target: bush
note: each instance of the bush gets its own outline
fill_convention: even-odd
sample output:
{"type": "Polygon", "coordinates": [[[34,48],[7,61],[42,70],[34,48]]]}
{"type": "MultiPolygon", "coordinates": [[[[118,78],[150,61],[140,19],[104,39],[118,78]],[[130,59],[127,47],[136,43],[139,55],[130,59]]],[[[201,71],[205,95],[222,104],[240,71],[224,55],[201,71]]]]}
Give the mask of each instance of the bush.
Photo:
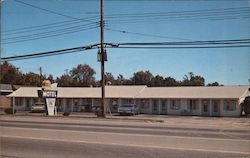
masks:
{"type": "MultiPolygon", "coordinates": [[[[13,108],[7,108],[3,111],[7,114],[13,114],[13,108]]],[[[14,115],[16,113],[16,109],[14,109],[14,115]]]]}
{"type": "Polygon", "coordinates": [[[63,116],[69,116],[70,114],[70,112],[65,112],[64,111],[63,116]]]}

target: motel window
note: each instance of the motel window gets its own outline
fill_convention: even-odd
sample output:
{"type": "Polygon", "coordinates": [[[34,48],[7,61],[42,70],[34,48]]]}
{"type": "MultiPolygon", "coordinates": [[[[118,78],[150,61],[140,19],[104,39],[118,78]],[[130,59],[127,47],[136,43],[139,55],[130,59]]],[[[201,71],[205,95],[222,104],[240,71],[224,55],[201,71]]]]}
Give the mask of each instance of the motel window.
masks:
{"type": "Polygon", "coordinates": [[[207,100],[203,100],[202,102],[203,108],[203,112],[208,112],[208,106],[209,108],[208,104],[209,106],[209,101],[207,100]]]}
{"type": "Polygon", "coordinates": [[[166,100],[162,100],[161,103],[161,110],[163,111],[167,111],[167,109],[166,100]]]}
{"type": "Polygon", "coordinates": [[[77,106],[79,102],[79,99],[73,99],[74,105],[77,106]]]}
{"type": "Polygon", "coordinates": [[[235,111],[236,109],[236,101],[234,100],[224,100],[224,110],[227,111],[235,111]]]}
{"type": "Polygon", "coordinates": [[[157,111],[158,107],[158,100],[155,100],[154,98],[153,103],[153,111],[157,111]]]}
{"type": "Polygon", "coordinates": [[[58,98],[56,100],[56,106],[61,106],[61,102],[62,100],[58,98]]]}
{"type": "Polygon", "coordinates": [[[35,103],[39,102],[39,98],[34,98],[33,102],[34,100],[34,104],[35,103]]]}
{"type": "Polygon", "coordinates": [[[141,109],[148,109],[149,108],[149,104],[148,100],[143,99],[142,101],[141,99],[141,109]]]}
{"type": "Polygon", "coordinates": [[[23,104],[23,98],[15,98],[15,105],[18,106],[22,106],[23,104]]]}
{"type": "Polygon", "coordinates": [[[198,110],[199,109],[198,104],[198,100],[195,100],[194,99],[190,100],[190,104],[189,102],[190,108],[192,110],[198,110]]]}
{"type": "Polygon", "coordinates": [[[134,99],[123,99],[122,102],[124,104],[134,104],[134,99]]]}
{"type": "Polygon", "coordinates": [[[153,109],[156,110],[157,110],[158,102],[158,100],[154,99],[153,102],[153,109]]]}
{"type": "Polygon", "coordinates": [[[69,98],[67,98],[66,101],[66,105],[69,106],[71,105],[72,100],[69,98]]]}
{"type": "Polygon", "coordinates": [[[87,98],[89,99],[83,98],[82,101],[82,105],[92,105],[92,99],[87,98]]]}
{"type": "Polygon", "coordinates": [[[213,108],[213,112],[219,112],[219,107],[220,103],[219,100],[213,100],[212,102],[213,108]]]}
{"type": "Polygon", "coordinates": [[[179,110],[180,108],[180,100],[178,99],[174,99],[170,100],[170,108],[173,110],[179,110]]]}
{"type": "Polygon", "coordinates": [[[118,99],[112,99],[111,98],[110,103],[113,109],[117,110],[118,106],[118,99]]]}
{"type": "Polygon", "coordinates": [[[90,98],[86,99],[86,104],[88,105],[92,105],[92,99],[88,99],[90,98]]]}

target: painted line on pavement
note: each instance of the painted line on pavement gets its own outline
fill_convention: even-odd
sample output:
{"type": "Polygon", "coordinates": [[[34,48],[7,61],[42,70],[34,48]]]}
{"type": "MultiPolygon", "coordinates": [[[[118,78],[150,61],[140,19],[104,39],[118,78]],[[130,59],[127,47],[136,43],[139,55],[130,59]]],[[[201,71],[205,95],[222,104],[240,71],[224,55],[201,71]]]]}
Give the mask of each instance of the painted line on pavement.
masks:
{"type": "Polygon", "coordinates": [[[83,143],[88,144],[105,145],[121,146],[130,147],[147,148],[164,149],[175,150],[190,151],[207,152],[212,152],[223,153],[236,154],[240,154],[249,155],[249,152],[230,151],[222,150],[216,150],[198,149],[187,148],[171,147],[166,147],[168,146],[161,147],[163,146],[146,145],[128,144],[116,143],[112,143],[98,142],[94,141],[90,142],[90,141],[71,140],[53,139],[45,138],[27,137],[15,136],[1,135],[1,137],[8,138],[25,139],[38,140],[49,141],[53,141],[69,143],[83,143]]]}

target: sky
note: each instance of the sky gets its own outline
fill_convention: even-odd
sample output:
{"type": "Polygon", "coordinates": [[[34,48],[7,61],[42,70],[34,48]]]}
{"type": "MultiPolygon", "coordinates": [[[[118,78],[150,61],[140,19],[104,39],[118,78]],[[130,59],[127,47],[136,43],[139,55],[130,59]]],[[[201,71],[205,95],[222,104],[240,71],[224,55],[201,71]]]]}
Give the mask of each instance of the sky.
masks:
{"type": "MultiPolygon", "coordinates": [[[[105,42],[115,43],[132,42],[165,42],[186,41],[250,39],[250,13],[240,18],[208,18],[199,18],[201,14],[196,14],[191,17],[185,17],[185,13],[203,10],[216,10],[232,8],[243,8],[250,9],[250,0],[132,0],[104,0],[105,27],[113,30],[105,30],[105,42]],[[181,14],[184,18],[156,19],[132,20],[122,16],[126,14],[155,13],[165,13],[167,12],[181,14]],[[118,18],[110,18],[110,16],[115,16],[118,18]]],[[[95,22],[99,22],[99,0],[4,0],[1,4],[1,57],[43,52],[63,49],[94,44],[100,42],[100,30],[95,22]],[[62,32],[55,32],[53,34],[49,31],[56,31],[58,29],[64,29],[63,31],[69,32],[73,30],[78,31],[76,32],[51,37],[29,40],[38,37],[44,37],[48,35],[59,34],[62,32]],[[56,14],[21,3],[22,2],[58,13],[56,14]],[[44,26],[39,29],[33,26],[44,26]],[[64,21],[72,21],[68,23],[60,23],[64,21]],[[85,19],[80,21],[74,19],[85,19]],[[90,17],[92,20],[85,20],[90,17]],[[55,23],[59,23],[56,25],[50,25],[55,23]]],[[[171,76],[178,80],[182,80],[185,74],[192,72],[196,75],[203,76],[206,80],[206,84],[211,83],[216,81],[224,85],[249,85],[250,73],[250,47],[245,48],[195,49],[107,49],[108,56],[108,60],[105,64],[105,72],[111,72],[115,77],[121,74],[126,78],[131,78],[135,71],[148,70],[154,75],[158,74],[166,77],[171,76]]],[[[39,58],[15,61],[10,62],[24,73],[32,71],[39,74],[39,67],[42,67],[43,74],[47,75],[51,74],[56,77],[60,76],[79,64],[87,64],[96,70],[96,79],[100,79],[100,64],[97,60],[97,49],[69,54],[39,58]]]]}

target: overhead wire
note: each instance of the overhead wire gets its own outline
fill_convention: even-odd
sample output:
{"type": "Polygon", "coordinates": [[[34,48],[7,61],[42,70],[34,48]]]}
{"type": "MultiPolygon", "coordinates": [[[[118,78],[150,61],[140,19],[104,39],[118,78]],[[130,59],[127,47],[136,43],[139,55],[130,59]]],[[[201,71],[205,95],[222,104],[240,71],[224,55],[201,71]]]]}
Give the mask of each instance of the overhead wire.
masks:
{"type": "Polygon", "coordinates": [[[143,33],[128,31],[124,30],[114,29],[107,27],[103,29],[106,29],[104,30],[110,31],[117,32],[125,34],[139,35],[139,36],[154,37],[168,39],[174,39],[188,41],[193,41],[192,39],[182,38],[177,37],[167,36],[152,34],[143,33]]]}
{"type": "Polygon", "coordinates": [[[90,45],[77,47],[66,49],[58,50],[54,51],[50,51],[39,53],[34,53],[22,55],[6,57],[1,58],[1,61],[9,61],[20,60],[27,59],[38,58],[42,57],[53,56],[58,55],[71,53],[76,52],[88,50],[93,49],[99,48],[98,47],[99,44],[92,44],[94,45],[90,45]]]}
{"type": "Polygon", "coordinates": [[[219,14],[223,14],[236,12],[249,12],[250,10],[250,8],[248,7],[240,7],[238,8],[223,8],[215,9],[197,10],[186,10],[178,11],[160,12],[152,12],[136,13],[112,14],[105,14],[105,17],[107,18],[111,18],[128,17],[132,17],[151,16],[155,16],[169,15],[173,16],[180,15],[198,15],[205,14],[203,15],[219,14]]]}
{"type": "Polygon", "coordinates": [[[106,46],[109,48],[121,48],[140,49],[193,49],[200,48],[198,49],[205,48],[237,48],[250,47],[250,39],[235,39],[233,40],[216,40],[204,41],[200,41],[180,42],[144,42],[124,43],[106,43],[106,46]]]}
{"type": "MultiPolygon", "coordinates": [[[[217,11],[216,13],[221,10],[222,11],[224,10],[229,11],[231,10],[236,11],[240,9],[245,9],[239,11],[247,11],[249,14],[250,10],[248,7],[241,7],[237,8],[224,8],[218,9],[200,10],[190,10],[184,11],[166,12],[156,12],[136,13],[118,14],[106,14],[105,18],[107,19],[112,18],[117,18],[121,19],[123,15],[124,16],[128,15],[131,16],[139,17],[142,16],[140,15],[150,17],[148,16],[154,15],[161,16],[166,14],[169,15],[175,16],[181,14],[187,15],[186,12],[189,13],[194,13],[198,15],[198,16],[203,13],[204,15],[204,11],[210,11],[209,14],[214,13],[216,12],[210,12],[213,11],[217,11]]],[[[72,19],[74,20],[65,21],[54,23],[42,25],[27,27],[15,29],[3,31],[0,33],[6,33],[10,31],[15,31],[21,29],[27,29],[35,27],[40,27],[57,24],[64,23],[79,21],[82,21],[82,19],[72,19]]],[[[99,16],[93,16],[89,17],[87,17],[84,19],[94,20],[98,19],[99,16]]],[[[219,19],[218,16],[217,18],[219,19]]],[[[231,18],[233,17],[228,17],[231,18]]],[[[248,15],[247,17],[249,17],[248,15]]],[[[216,19],[215,17],[214,19],[216,19]]]]}
{"type": "Polygon", "coordinates": [[[140,42],[122,43],[118,43],[116,44],[120,46],[129,45],[146,46],[149,45],[201,45],[218,44],[224,44],[222,45],[229,44],[250,44],[250,39],[236,39],[232,40],[215,40],[201,41],[197,41],[181,42],[140,42]]]}
{"type": "MultiPolygon", "coordinates": [[[[146,42],[141,43],[135,42],[137,43],[104,43],[104,47],[107,48],[111,48],[132,49],[202,49],[207,48],[205,49],[214,48],[243,48],[250,47],[250,39],[236,39],[232,40],[218,40],[202,41],[182,42],[152,42],[144,43],[146,42]]],[[[23,55],[6,57],[1,58],[1,61],[7,61],[20,60],[27,59],[44,57],[49,56],[65,54],[70,53],[87,50],[91,49],[95,49],[100,47],[100,43],[91,45],[72,48],[53,51],[39,53],[35,53],[23,55]]]]}
{"type": "Polygon", "coordinates": [[[170,21],[183,20],[221,20],[232,19],[232,16],[234,19],[241,18],[250,18],[250,9],[247,7],[241,7],[239,8],[230,8],[218,9],[202,10],[184,11],[164,12],[144,13],[138,13],[118,14],[113,14],[107,15],[104,17],[108,20],[105,21],[108,23],[113,23],[117,24],[124,23],[129,23],[150,22],[157,22],[160,20],[161,22],[166,20],[170,21]]]}
{"type": "Polygon", "coordinates": [[[100,26],[96,26],[92,27],[86,28],[70,31],[68,31],[60,33],[49,35],[37,37],[33,37],[26,39],[22,39],[13,41],[5,42],[1,42],[0,44],[4,44],[17,43],[29,41],[41,39],[51,37],[60,36],[64,35],[78,32],[83,31],[94,29],[99,27],[100,26]]]}
{"type": "MultiPolygon", "coordinates": [[[[1,34],[4,35],[21,34],[23,33],[36,31],[48,29],[59,27],[63,27],[65,26],[72,25],[80,23],[86,23],[85,21],[79,20],[66,20],[68,21],[64,21],[52,23],[40,25],[25,27],[14,29],[3,31],[1,31],[1,34]]],[[[94,23],[98,24],[100,22],[91,22],[94,23]]],[[[94,17],[91,18],[94,19],[94,17]]]]}
{"type": "Polygon", "coordinates": [[[28,3],[18,0],[14,0],[14,1],[30,7],[38,9],[52,14],[57,15],[68,18],[78,20],[85,20],[90,22],[94,22],[94,21],[82,18],[78,18],[67,15],[57,12],[47,9],[41,7],[28,3]]]}
{"type": "MultiPolygon", "coordinates": [[[[73,26],[56,30],[50,31],[42,32],[31,34],[13,37],[4,38],[1,40],[1,44],[6,44],[15,43],[24,42],[32,40],[36,40],[44,38],[59,36],[72,33],[88,30],[93,29],[99,27],[98,22],[92,20],[81,18],[77,18],[59,13],[54,11],[43,8],[18,0],[13,0],[15,1],[22,4],[38,9],[54,14],[69,18],[74,20],[68,21],[66,21],[62,22],[62,23],[67,22],[65,23],[71,22],[73,22],[69,24],[65,24],[68,25],[79,23],[77,21],[79,20],[83,22],[89,21],[92,22],[84,25],[73,26]],[[84,27],[82,26],[87,26],[85,25],[89,25],[89,27],[84,27]],[[93,24],[93,26],[90,26],[90,24],[93,24]]],[[[26,30],[23,30],[19,29],[9,30],[8,29],[9,36],[11,34],[23,33],[42,30],[47,29],[54,28],[54,25],[57,25],[61,23],[59,21],[58,23],[54,23],[49,25],[51,26],[46,25],[38,26],[34,26],[31,28],[37,28],[31,30],[28,27],[22,28],[26,30]],[[9,32],[14,31],[14,33],[9,33],[9,32]]],[[[88,18],[96,19],[94,16],[88,18]]],[[[64,25],[59,25],[59,27],[61,27],[66,26],[64,25]]]]}
{"type": "Polygon", "coordinates": [[[73,25],[77,23],[78,23],[78,21],[84,22],[88,21],[92,23],[85,24],[87,25],[91,24],[95,24],[97,25],[90,27],[86,28],[78,28],[86,25],[80,25],[64,28],[56,30],[31,34],[21,36],[11,37],[1,39],[1,44],[6,44],[23,42],[33,40],[37,40],[39,39],[51,37],[63,35],[73,33],[87,30],[99,27],[99,22],[93,21],[94,20],[98,18],[95,16],[84,18],[77,18],[63,14],[37,6],[18,0],[13,0],[16,2],[38,9],[54,14],[69,18],[74,20],[60,22],[49,24],[37,26],[25,27],[17,29],[8,30],[3,33],[1,31],[1,36],[13,35],[26,33],[43,30],[46,29],[52,29],[56,27],[63,27],[69,25],[73,25]],[[15,40],[13,41],[7,41],[6,43],[6,40],[15,40]],[[60,24],[65,24],[63,25],[58,25],[60,24]],[[71,29],[76,29],[74,30],[69,30],[71,29]]]}
{"type": "Polygon", "coordinates": [[[110,48],[125,49],[202,49],[207,48],[205,49],[214,48],[214,49],[218,48],[216,49],[221,48],[243,48],[250,47],[250,45],[236,45],[230,46],[231,45],[227,46],[187,46],[179,47],[163,46],[154,47],[150,46],[141,46],[143,47],[137,46],[129,46],[109,47],[110,48]]]}
{"type": "Polygon", "coordinates": [[[99,26],[95,23],[90,23],[86,24],[74,26],[64,28],[51,31],[48,31],[36,33],[26,35],[13,37],[5,38],[1,39],[3,40],[6,41],[4,40],[16,39],[20,38],[33,37],[39,35],[43,35],[47,34],[60,32],[74,29],[79,29],[77,28],[81,29],[92,26],[99,26]]]}

